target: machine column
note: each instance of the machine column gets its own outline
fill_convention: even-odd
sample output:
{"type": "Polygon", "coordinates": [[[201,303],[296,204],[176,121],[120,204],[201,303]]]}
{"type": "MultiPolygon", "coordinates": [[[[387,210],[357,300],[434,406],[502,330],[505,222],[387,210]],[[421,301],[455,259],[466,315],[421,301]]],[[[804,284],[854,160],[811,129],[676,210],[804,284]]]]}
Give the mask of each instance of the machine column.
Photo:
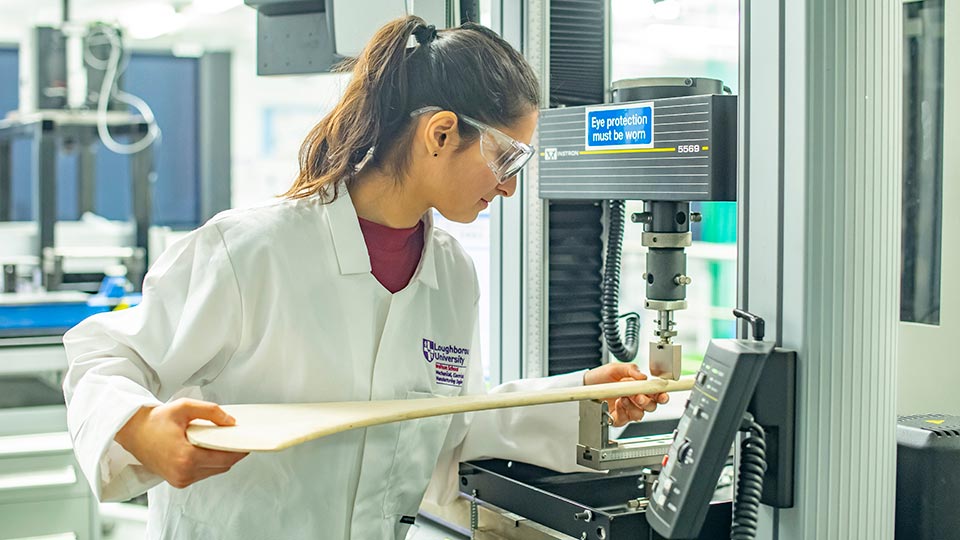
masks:
{"type": "Polygon", "coordinates": [[[55,226],[57,219],[57,185],[56,178],[57,156],[57,147],[58,141],[54,132],[55,127],[52,121],[44,120],[37,123],[35,127],[37,131],[33,145],[34,176],[33,211],[33,217],[36,221],[38,226],[36,241],[36,254],[44,265],[45,286],[49,289],[56,289],[59,284],[50,283],[46,282],[49,272],[46,266],[53,263],[52,258],[49,262],[45,250],[55,247],[55,226]]]}
{"type": "MultiPolygon", "coordinates": [[[[132,182],[132,201],[133,217],[136,223],[136,246],[144,249],[145,260],[149,261],[148,249],[149,229],[152,222],[152,211],[153,207],[152,188],[155,178],[153,156],[153,144],[135,153],[130,156],[130,171],[132,182]]],[[[134,141],[146,134],[147,124],[142,124],[134,137],[134,141]]]]}
{"type": "Polygon", "coordinates": [[[94,134],[87,130],[79,130],[77,144],[77,190],[78,194],[77,205],[77,219],[81,218],[85,212],[95,212],[96,208],[95,200],[96,188],[96,153],[99,140],[94,134]]]}
{"type": "Polygon", "coordinates": [[[741,116],[740,305],[768,319],[769,331],[782,346],[798,350],[796,507],[778,511],[764,507],[759,538],[798,540],[817,538],[860,538],[891,540],[894,532],[896,391],[900,229],[902,37],[901,2],[836,2],[829,0],[777,1],[742,0],[741,116]]]}
{"type": "Polygon", "coordinates": [[[11,221],[13,204],[12,199],[12,145],[9,139],[3,137],[0,141],[0,222],[11,221]]]}

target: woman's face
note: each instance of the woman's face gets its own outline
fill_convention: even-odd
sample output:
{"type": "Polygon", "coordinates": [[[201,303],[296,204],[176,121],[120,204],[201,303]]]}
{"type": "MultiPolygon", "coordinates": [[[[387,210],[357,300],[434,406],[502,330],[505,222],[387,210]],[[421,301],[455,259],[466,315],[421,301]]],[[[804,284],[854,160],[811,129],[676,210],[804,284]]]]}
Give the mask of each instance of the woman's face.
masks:
{"type": "MultiPolygon", "coordinates": [[[[459,137],[455,129],[446,134],[445,144],[427,153],[427,159],[436,163],[430,168],[431,174],[426,175],[429,183],[430,205],[451,221],[466,223],[472,222],[498,196],[508,197],[513,195],[517,186],[517,176],[511,177],[501,184],[481,153],[479,136],[465,143],[459,137]],[[461,148],[460,144],[467,145],[461,148]]],[[[521,143],[530,144],[537,123],[538,111],[534,110],[508,126],[493,126],[521,143]]],[[[440,142],[441,138],[435,135],[433,139],[440,142]]]]}

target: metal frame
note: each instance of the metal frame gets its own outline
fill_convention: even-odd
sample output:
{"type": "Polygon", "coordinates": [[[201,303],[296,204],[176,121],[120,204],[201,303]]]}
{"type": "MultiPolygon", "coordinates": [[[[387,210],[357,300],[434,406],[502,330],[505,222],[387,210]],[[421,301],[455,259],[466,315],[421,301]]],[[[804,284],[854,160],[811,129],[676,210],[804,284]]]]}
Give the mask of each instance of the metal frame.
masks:
{"type": "MultiPolygon", "coordinates": [[[[522,339],[517,340],[516,345],[519,356],[522,360],[522,377],[538,377],[547,375],[546,357],[547,339],[545,315],[547,311],[546,275],[548,270],[545,248],[548,226],[545,207],[538,194],[539,190],[538,163],[532,159],[525,172],[522,187],[515,204],[522,206],[522,229],[523,247],[520,258],[522,278],[521,300],[522,306],[522,339]]],[[[548,99],[549,93],[549,0],[527,0],[524,16],[524,54],[540,78],[542,99],[548,99]]]]}
{"type": "MultiPolygon", "coordinates": [[[[509,353],[510,345],[521,338],[516,332],[516,318],[511,316],[511,299],[517,297],[519,284],[514,277],[519,273],[518,258],[512,248],[504,246],[511,243],[505,235],[516,234],[519,228],[516,217],[517,209],[511,203],[512,199],[501,199],[500,203],[492,206],[490,224],[491,229],[490,318],[490,349],[488,354],[490,370],[491,384],[495,385],[520,378],[519,371],[515,366],[505,366],[504,363],[510,364],[515,355],[509,353]]],[[[515,2],[512,10],[507,4],[512,0],[491,0],[492,29],[500,34],[515,47],[520,48],[522,41],[522,31],[515,23],[518,18],[519,3],[515,2]]],[[[522,175],[520,185],[518,192],[522,189],[522,175]]]]}
{"type": "MultiPolygon", "coordinates": [[[[525,202],[531,176],[529,168],[522,172],[515,197],[500,200],[500,204],[491,207],[491,288],[490,321],[491,350],[489,350],[491,382],[495,384],[512,381],[529,375],[523,366],[525,335],[524,314],[522,310],[522,301],[526,287],[524,271],[525,202]]],[[[493,30],[497,31],[518,50],[526,51],[525,42],[526,31],[524,5],[523,0],[492,0],[492,10],[493,30]]]]}
{"type": "MultiPolygon", "coordinates": [[[[738,185],[738,307],[761,314],[768,323],[769,338],[782,345],[783,325],[783,260],[784,224],[782,220],[784,199],[783,149],[784,95],[784,1],[768,2],[760,0],[741,0],[739,122],[740,163],[738,185]],[[765,276],[765,279],[751,279],[751,276],[765,276]],[[761,256],[761,245],[767,254],[761,256]],[[764,183],[753,179],[767,179],[764,183]],[[764,226],[752,226],[755,222],[764,226]]],[[[778,538],[779,509],[761,506],[758,538],[778,538]]],[[[743,339],[749,338],[749,326],[740,320],[738,334],[743,339]]],[[[736,451],[739,463],[739,447],[736,451]]]]}
{"type": "MultiPolygon", "coordinates": [[[[92,145],[97,142],[94,116],[51,112],[0,122],[0,194],[10,194],[12,186],[12,140],[16,138],[29,138],[33,140],[32,156],[33,216],[38,225],[36,255],[42,262],[45,250],[55,246],[54,230],[57,219],[57,173],[56,168],[58,152],[66,139],[79,141],[83,144],[92,145]]],[[[152,183],[154,175],[153,149],[152,145],[130,156],[133,218],[136,224],[136,247],[142,248],[147,255],[148,233],[152,210],[152,183]]],[[[113,134],[139,139],[147,133],[148,125],[140,116],[110,114],[108,123],[113,134]]],[[[87,155],[78,167],[79,205],[81,210],[91,210],[93,200],[94,160],[87,155]]],[[[8,220],[12,214],[12,201],[8,195],[0,199],[0,217],[8,220]]],[[[81,149],[81,154],[88,153],[90,149],[81,149]]]]}
{"type": "MultiPolygon", "coordinates": [[[[460,467],[461,493],[476,493],[476,502],[504,509],[570,537],[589,540],[657,538],[646,520],[643,477],[636,471],[618,471],[607,473],[579,473],[563,475],[522,463],[497,460],[463,462],[460,467]]],[[[718,540],[728,538],[731,513],[729,488],[720,488],[710,506],[705,525],[698,540],[718,540]]]]}

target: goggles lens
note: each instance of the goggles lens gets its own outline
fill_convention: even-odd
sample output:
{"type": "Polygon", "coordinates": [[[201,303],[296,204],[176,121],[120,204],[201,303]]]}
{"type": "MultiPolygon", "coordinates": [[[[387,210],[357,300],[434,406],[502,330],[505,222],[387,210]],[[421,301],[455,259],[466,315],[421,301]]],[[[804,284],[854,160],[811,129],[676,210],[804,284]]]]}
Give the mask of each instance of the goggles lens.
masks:
{"type": "Polygon", "coordinates": [[[534,152],[532,147],[519,142],[492,128],[481,131],[481,138],[480,142],[481,152],[488,165],[501,184],[516,175],[529,160],[534,152]]]}

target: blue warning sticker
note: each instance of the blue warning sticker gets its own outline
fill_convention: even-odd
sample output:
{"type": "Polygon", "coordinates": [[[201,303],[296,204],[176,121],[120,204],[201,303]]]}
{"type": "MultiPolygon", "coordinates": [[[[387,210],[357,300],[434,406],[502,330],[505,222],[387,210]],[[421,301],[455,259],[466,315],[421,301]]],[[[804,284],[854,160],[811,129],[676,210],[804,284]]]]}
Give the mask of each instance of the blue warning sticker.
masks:
{"type": "Polygon", "coordinates": [[[601,149],[625,149],[652,148],[654,144],[653,124],[654,120],[654,102],[643,102],[626,105],[591,107],[585,108],[585,119],[586,135],[585,146],[586,150],[601,149]]]}

